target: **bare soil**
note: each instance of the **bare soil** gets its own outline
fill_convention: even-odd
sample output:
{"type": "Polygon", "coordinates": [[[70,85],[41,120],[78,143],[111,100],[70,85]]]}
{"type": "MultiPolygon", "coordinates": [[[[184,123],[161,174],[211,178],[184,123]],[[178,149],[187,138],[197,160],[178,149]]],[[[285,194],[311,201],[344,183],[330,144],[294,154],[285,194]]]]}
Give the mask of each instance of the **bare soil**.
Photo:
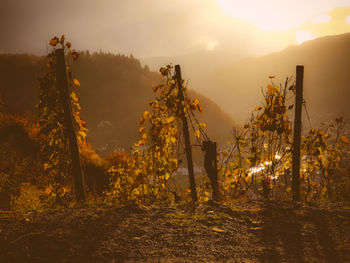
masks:
{"type": "Polygon", "coordinates": [[[40,212],[32,211],[25,213],[0,212],[0,262],[350,262],[350,206],[343,204],[308,204],[308,205],[277,202],[242,203],[226,205],[209,202],[205,204],[170,207],[144,207],[138,208],[133,206],[123,207],[106,206],[64,209],[40,212]]]}

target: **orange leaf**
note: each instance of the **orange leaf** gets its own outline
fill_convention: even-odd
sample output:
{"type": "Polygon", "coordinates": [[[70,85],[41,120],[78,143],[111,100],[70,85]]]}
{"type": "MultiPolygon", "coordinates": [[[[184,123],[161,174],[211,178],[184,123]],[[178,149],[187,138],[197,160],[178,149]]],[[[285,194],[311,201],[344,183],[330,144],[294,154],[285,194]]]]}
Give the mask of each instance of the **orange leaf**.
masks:
{"type": "Polygon", "coordinates": [[[61,45],[62,43],[62,46],[65,40],[65,36],[63,35],[62,34],[60,41],[61,45]]]}
{"type": "Polygon", "coordinates": [[[48,186],[45,190],[45,194],[48,195],[52,192],[51,188],[49,187],[48,186]]]}
{"type": "Polygon", "coordinates": [[[75,85],[79,87],[80,87],[80,83],[78,79],[74,78],[76,79],[73,80],[74,84],[75,85]]]}
{"type": "Polygon", "coordinates": [[[76,51],[72,51],[74,52],[71,52],[71,54],[73,58],[73,60],[77,60],[79,55],[78,54],[76,51]]]}
{"type": "Polygon", "coordinates": [[[51,39],[49,43],[50,45],[55,46],[58,44],[59,39],[56,37],[55,37],[51,39]]]}
{"type": "Polygon", "coordinates": [[[343,136],[341,136],[340,139],[341,143],[345,144],[345,145],[349,144],[349,139],[347,137],[343,136]]]}

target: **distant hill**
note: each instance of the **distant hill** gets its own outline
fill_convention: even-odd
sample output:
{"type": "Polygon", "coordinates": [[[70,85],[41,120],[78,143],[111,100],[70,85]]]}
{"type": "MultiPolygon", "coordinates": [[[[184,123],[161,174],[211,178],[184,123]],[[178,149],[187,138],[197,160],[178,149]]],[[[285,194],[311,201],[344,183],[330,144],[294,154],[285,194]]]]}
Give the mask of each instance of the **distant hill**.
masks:
{"type": "Polygon", "coordinates": [[[156,71],[165,64],[170,63],[180,64],[183,72],[184,77],[193,80],[199,76],[215,70],[219,69],[232,63],[233,62],[244,58],[244,54],[236,52],[237,53],[223,51],[209,50],[205,50],[187,54],[169,57],[165,56],[156,57],[152,57],[138,58],[143,66],[147,65],[152,71],[156,71]]]}
{"type": "Polygon", "coordinates": [[[265,87],[270,81],[267,76],[272,75],[276,76],[274,81],[278,84],[283,83],[288,76],[295,75],[295,69],[296,65],[305,65],[304,88],[304,95],[312,121],[317,122],[330,119],[337,115],[350,116],[350,33],[345,34],[325,37],[306,42],[298,46],[291,46],[282,51],[261,57],[245,59],[223,67],[219,70],[204,78],[200,88],[194,87],[195,88],[221,105],[221,107],[233,117],[235,121],[242,120],[249,118],[249,112],[262,101],[261,92],[261,87],[265,87]]]}
{"type": "Polygon", "coordinates": [[[187,54],[169,57],[165,56],[159,57],[148,57],[139,59],[142,65],[145,66],[147,65],[152,71],[158,71],[160,67],[166,64],[172,63],[173,64],[180,64],[182,71],[182,75],[185,79],[189,80],[190,87],[191,87],[200,92],[205,91],[206,86],[207,76],[209,76],[216,72],[223,67],[231,65],[234,62],[243,59],[246,54],[236,52],[236,53],[222,51],[210,50],[204,50],[206,51],[201,51],[187,54]]]}
{"type": "MultiPolygon", "coordinates": [[[[89,137],[96,147],[108,151],[118,148],[128,149],[136,141],[140,115],[147,109],[149,100],[153,97],[152,84],[158,84],[161,78],[159,73],[151,72],[146,68],[141,66],[140,62],[132,57],[111,54],[82,52],[77,62],[73,62],[71,66],[75,76],[79,79],[81,85],[79,93],[83,109],[82,116],[88,121],[89,137]]],[[[38,83],[37,78],[44,72],[45,58],[35,56],[6,54],[0,56],[0,94],[4,101],[6,110],[12,112],[36,112],[35,106],[38,101],[38,83]]],[[[202,95],[191,91],[189,96],[198,98],[204,109],[203,114],[199,115],[200,120],[207,123],[208,133],[211,138],[220,142],[225,142],[229,138],[233,122],[230,116],[222,111],[218,105],[202,95]]]]}

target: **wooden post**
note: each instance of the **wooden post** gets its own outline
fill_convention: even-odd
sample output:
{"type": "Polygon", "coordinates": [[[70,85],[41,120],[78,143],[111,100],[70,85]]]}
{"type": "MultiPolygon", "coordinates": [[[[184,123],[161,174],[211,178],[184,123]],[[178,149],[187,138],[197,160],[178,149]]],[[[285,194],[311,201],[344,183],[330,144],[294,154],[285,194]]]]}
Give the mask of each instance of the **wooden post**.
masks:
{"type": "Polygon", "coordinates": [[[190,143],[189,130],[187,118],[184,111],[184,106],[183,108],[182,102],[184,102],[184,98],[183,91],[181,73],[180,67],[179,65],[175,65],[175,75],[177,83],[178,89],[179,105],[183,126],[183,132],[185,143],[185,148],[187,160],[188,169],[189,177],[191,192],[192,199],[195,203],[198,200],[197,197],[195,181],[194,173],[192,156],[192,152],[190,143]]]}
{"type": "Polygon", "coordinates": [[[302,114],[303,92],[303,84],[304,66],[299,66],[299,64],[296,68],[296,87],[295,110],[294,130],[293,145],[293,152],[292,175],[292,183],[293,201],[300,201],[300,158],[301,136],[301,124],[302,114]]]}
{"type": "Polygon", "coordinates": [[[74,181],[75,189],[75,193],[77,201],[84,201],[85,199],[84,183],[79,150],[77,140],[75,129],[75,123],[72,115],[71,106],[70,95],[70,91],[67,78],[66,67],[64,53],[64,49],[55,49],[56,61],[56,71],[57,85],[61,95],[61,99],[63,104],[65,126],[65,132],[68,137],[69,141],[69,145],[73,177],[74,181]]]}
{"type": "Polygon", "coordinates": [[[203,141],[202,150],[203,148],[204,154],[204,166],[208,176],[209,177],[213,192],[213,200],[218,201],[219,201],[220,197],[219,198],[218,182],[217,161],[217,146],[216,142],[208,141],[203,141]]]}

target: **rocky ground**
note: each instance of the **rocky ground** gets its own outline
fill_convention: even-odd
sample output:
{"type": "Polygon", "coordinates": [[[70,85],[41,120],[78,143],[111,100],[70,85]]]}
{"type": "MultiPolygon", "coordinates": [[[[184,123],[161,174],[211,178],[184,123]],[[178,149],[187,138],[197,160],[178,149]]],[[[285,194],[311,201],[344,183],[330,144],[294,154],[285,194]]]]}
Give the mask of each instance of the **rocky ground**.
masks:
{"type": "Polygon", "coordinates": [[[97,207],[64,209],[40,212],[32,211],[25,213],[0,212],[0,262],[350,262],[350,206],[343,204],[321,204],[295,205],[291,203],[262,202],[258,203],[243,203],[226,205],[211,203],[170,207],[124,207],[102,206],[97,207]]]}

